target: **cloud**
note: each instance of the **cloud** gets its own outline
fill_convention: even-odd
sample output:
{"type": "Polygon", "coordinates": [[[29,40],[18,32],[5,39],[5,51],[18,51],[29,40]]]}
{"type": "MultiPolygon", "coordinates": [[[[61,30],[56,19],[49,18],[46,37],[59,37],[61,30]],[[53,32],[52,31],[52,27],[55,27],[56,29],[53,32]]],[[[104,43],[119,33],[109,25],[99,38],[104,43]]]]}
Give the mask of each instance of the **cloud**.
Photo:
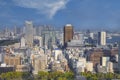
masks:
{"type": "Polygon", "coordinates": [[[40,13],[45,14],[47,17],[52,18],[57,12],[58,11],[65,8],[66,4],[70,1],[68,0],[13,0],[14,3],[18,6],[26,8],[31,8],[36,10],[40,13]]]}

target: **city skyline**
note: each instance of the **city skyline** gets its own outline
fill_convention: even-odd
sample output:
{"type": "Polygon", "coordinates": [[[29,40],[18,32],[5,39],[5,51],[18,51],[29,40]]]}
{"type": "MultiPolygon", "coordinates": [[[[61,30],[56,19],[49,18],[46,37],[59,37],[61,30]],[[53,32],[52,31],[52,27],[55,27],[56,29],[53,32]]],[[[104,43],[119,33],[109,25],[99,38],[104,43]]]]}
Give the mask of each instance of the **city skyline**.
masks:
{"type": "Polygon", "coordinates": [[[28,20],[34,21],[32,22],[37,25],[41,25],[45,24],[52,25],[56,27],[62,27],[66,24],[68,23],[72,24],[75,28],[86,29],[92,29],[90,28],[97,29],[112,29],[116,30],[119,29],[120,22],[119,24],[120,16],[119,17],[120,9],[119,11],[120,6],[119,3],[120,1],[118,0],[50,0],[52,1],[44,0],[45,1],[39,0],[30,0],[32,1],[26,0],[10,0],[12,1],[6,0],[0,0],[0,27],[8,26],[6,27],[8,27],[16,25],[19,26],[23,26],[25,21],[28,20]]]}

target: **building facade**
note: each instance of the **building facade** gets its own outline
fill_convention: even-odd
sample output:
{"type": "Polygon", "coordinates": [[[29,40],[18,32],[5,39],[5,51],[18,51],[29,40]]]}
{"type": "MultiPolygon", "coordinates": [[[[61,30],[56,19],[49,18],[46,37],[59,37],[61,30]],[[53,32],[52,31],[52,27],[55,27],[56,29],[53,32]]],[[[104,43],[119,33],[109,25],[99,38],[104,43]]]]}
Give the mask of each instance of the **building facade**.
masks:
{"type": "Polygon", "coordinates": [[[65,47],[66,43],[73,39],[73,26],[70,24],[68,24],[64,26],[64,45],[65,47]]]}
{"type": "Polygon", "coordinates": [[[33,25],[32,21],[26,21],[25,24],[25,36],[26,44],[28,47],[32,47],[33,45],[33,37],[34,31],[33,33],[34,29],[33,31],[33,25]]]}
{"type": "Polygon", "coordinates": [[[21,57],[20,56],[10,55],[5,55],[4,58],[4,62],[8,65],[13,65],[14,66],[21,65],[21,57]]]}
{"type": "Polygon", "coordinates": [[[104,31],[100,31],[102,32],[98,32],[98,44],[101,45],[106,45],[106,32],[104,31]]]}

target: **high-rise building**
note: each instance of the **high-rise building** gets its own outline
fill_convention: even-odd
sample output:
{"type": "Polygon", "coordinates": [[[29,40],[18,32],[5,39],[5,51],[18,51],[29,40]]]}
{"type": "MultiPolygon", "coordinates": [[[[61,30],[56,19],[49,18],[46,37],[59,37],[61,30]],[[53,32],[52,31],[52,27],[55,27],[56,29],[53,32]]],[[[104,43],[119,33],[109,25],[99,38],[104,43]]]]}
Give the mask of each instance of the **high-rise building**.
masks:
{"type": "MultiPolygon", "coordinates": [[[[119,42],[119,46],[118,50],[119,48],[118,57],[118,66],[120,66],[120,44],[119,42]]],[[[120,74],[120,67],[118,67],[119,72],[120,74]]]]}
{"type": "Polygon", "coordinates": [[[98,44],[101,45],[106,45],[106,32],[104,31],[100,31],[102,32],[98,32],[98,44]]]}
{"type": "Polygon", "coordinates": [[[36,29],[36,34],[37,36],[41,36],[42,28],[42,26],[37,26],[36,29]]]}
{"type": "Polygon", "coordinates": [[[107,64],[109,61],[109,57],[103,57],[102,56],[101,61],[102,66],[107,66],[107,64]]]}
{"type": "Polygon", "coordinates": [[[41,54],[32,54],[31,57],[31,62],[33,69],[33,73],[36,74],[40,71],[45,71],[47,68],[47,55],[41,54]]]}
{"type": "Polygon", "coordinates": [[[0,53],[0,64],[3,63],[4,59],[3,61],[4,57],[4,54],[2,53],[0,53]]]}
{"type": "Polygon", "coordinates": [[[90,38],[93,39],[94,39],[94,33],[90,33],[90,38]]]}
{"type": "Polygon", "coordinates": [[[70,24],[68,24],[64,26],[64,46],[65,46],[67,42],[73,39],[73,26],[70,24]]]}
{"type": "Polygon", "coordinates": [[[21,38],[20,47],[25,47],[25,38],[23,37],[21,38]]]}
{"type": "Polygon", "coordinates": [[[33,25],[32,21],[26,21],[25,24],[25,36],[26,44],[28,47],[32,47],[33,45],[33,33],[34,35],[33,29],[33,25]]]}
{"type": "Polygon", "coordinates": [[[44,26],[41,32],[41,34],[43,41],[43,46],[48,49],[52,49],[52,45],[54,45],[56,40],[56,35],[54,27],[50,26],[44,26]]]}

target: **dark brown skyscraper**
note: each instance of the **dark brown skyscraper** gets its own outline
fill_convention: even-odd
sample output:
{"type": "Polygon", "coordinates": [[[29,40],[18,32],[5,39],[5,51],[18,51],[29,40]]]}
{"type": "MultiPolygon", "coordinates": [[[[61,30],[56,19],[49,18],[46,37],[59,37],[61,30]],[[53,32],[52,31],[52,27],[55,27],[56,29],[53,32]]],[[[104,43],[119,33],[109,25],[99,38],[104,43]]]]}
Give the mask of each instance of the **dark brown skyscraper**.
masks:
{"type": "Polygon", "coordinates": [[[73,26],[70,24],[68,24],[64,26],[64,46],[66,46],[66,43],[71,40],[73,39],[73,26]]]}

